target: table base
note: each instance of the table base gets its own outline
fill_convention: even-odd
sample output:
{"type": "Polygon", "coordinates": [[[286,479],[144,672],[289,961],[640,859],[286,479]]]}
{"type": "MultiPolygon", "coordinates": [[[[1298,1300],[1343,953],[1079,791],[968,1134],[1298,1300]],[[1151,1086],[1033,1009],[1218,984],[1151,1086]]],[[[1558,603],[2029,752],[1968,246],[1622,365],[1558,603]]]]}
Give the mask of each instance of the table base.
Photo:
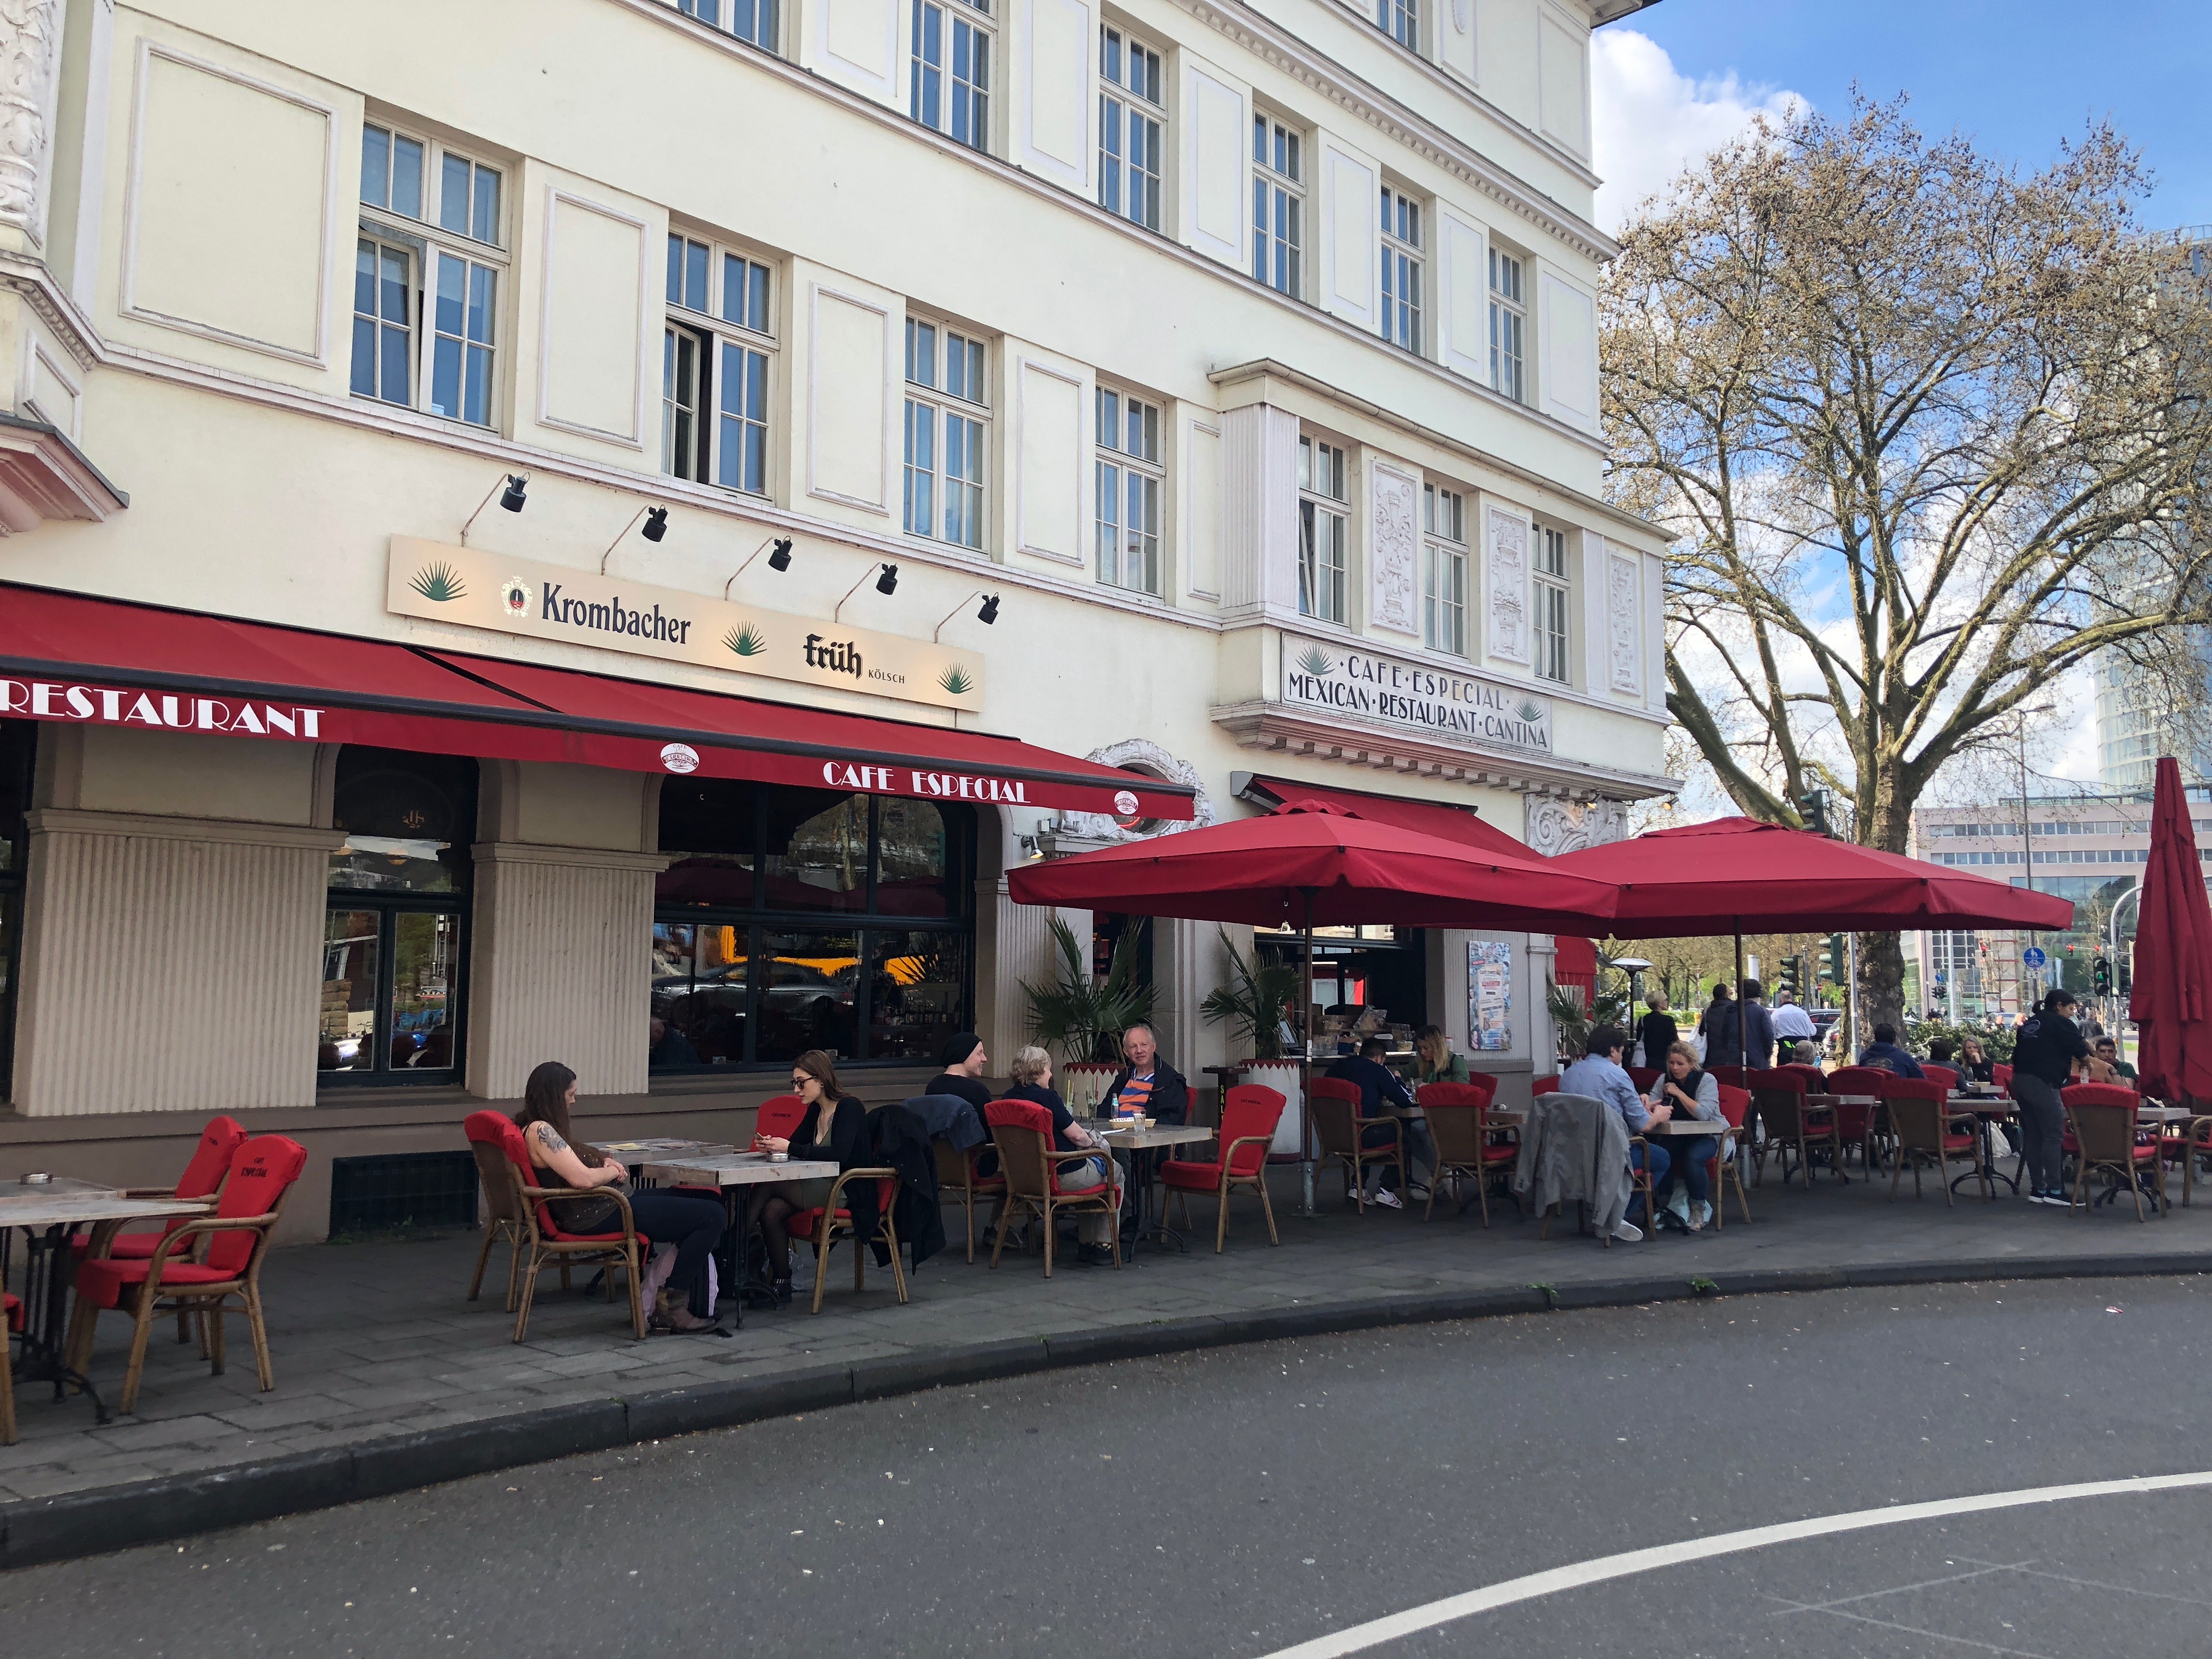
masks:
{"type": "MultiPolygon", "coordinates": [[[[106,1426],[112,1414],[90,1379],[66,1365],[64,1347],[66,1340],[68,1300],[71,1276],[65,1269],[76,1224],[53,1224],[41,1231],[27,1229],[22,1299],[27,1316],[21,1358],[14,1363],[13,1376],[24,1383],[52,1382],[54,1403],[64,1403],[71,1385],[94,1402],[96,1424],[106,1426]]],[[[0,1227],[0,1285],[7,1281],[10,1242],[15,1229],[0,1227]]]]}

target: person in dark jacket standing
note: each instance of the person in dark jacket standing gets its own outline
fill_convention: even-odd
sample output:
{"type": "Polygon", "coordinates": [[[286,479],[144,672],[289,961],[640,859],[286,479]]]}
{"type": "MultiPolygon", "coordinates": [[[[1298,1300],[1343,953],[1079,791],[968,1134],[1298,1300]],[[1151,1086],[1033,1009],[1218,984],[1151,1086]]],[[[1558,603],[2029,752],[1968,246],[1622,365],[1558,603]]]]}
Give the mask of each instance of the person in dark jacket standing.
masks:
{"type": "Polygon", "coordinates": [[[1767,1069],[1772,1063],[1775,1034],[1771,1013],[1762,1000],[1764,991],[1759,981],[1747,978],[1742,981],[1741,1001],[1717,1002],[1709,1017],[1705,1065],[1741,1065],[1752,1068],[1767,1069]]]}
{"type": "Polygon", "coordinates": [[[1679,1029],[1669,1008],[1668,999],[1662,991],[1654,991],[1647,999],[1648,1012],[1637,1024],[1637,1037],[1641,1045],[1644,1066],[1656,1071],[1664,1068],[1668,1053],[1680,1037],[1679,1029]]]}
{"type": "Polygon", "coordinates": [[[2019,1103],[2031,1202],[2068,1206],[2061,1170],[2063,1108],[2060,1091],[2071,1081],[2076,1062],[2087,1060],[2090,1048],[2071,1018],[2077,999],[2062,988],[2048,992],[2040,1010],[2021,1027],[2014,1051],[2011,1092],[2019,1103]]]}

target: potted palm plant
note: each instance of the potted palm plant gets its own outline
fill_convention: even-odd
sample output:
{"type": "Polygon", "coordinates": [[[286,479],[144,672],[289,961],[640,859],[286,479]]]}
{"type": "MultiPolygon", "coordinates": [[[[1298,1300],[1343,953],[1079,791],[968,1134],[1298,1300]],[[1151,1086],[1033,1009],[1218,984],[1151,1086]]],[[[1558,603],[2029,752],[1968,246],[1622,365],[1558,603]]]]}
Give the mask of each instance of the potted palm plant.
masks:
{"type": "MultiPolygon", "coordinates": [[[[1155,1001],[1155,988],[1139,979],[1138,967],[1148,933],[1145,921],[1133,919],[1115,945],[1104,977],[1091,973],[1084,946],[1066,921],[1054,915],[1048,924],[1057,957],[1055,978],[1043,984],[1020,983],[1028,1007],[1030,1034],[1037,1043],[1058,1053],[1071,1067],[1117,1065],[1121,1060],[1120,1037],[1132,1024],[1151,1022],[1155,1001]]],[[[1079,1109],[1075,1083],[1078,1073],[1070,1077],[1061,1092],[1073,1109],[1079,1109]]]]}

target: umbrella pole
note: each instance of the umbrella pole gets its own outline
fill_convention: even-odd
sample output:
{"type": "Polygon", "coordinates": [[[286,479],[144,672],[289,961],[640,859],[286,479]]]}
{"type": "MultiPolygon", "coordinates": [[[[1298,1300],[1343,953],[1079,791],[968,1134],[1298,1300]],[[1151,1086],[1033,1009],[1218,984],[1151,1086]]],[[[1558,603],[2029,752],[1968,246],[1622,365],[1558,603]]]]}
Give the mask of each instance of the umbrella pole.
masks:
{"type": "Polygon", "coordinates": [[[1312,1156],[1310,1106],[1311,1069],[1314,946],[1312,926],[1312,890],[1304,889],[1303,1006],[1300,1024],[1302,1041],[1299,1133],[1302,1218],[1315,1216],[1316,1167],[1312,1156]]]}
{"type": "Polygon", "coordinates": [[[1736,997],[1735,1000],[1738,1012],[1737,1064],[1740,1073],[1747,1068],[1747,1012],[1743,994],[1743,988],[1747,978],[1746,965],[1741,918],[1734,918],[1734,955],[1736,997]]]}

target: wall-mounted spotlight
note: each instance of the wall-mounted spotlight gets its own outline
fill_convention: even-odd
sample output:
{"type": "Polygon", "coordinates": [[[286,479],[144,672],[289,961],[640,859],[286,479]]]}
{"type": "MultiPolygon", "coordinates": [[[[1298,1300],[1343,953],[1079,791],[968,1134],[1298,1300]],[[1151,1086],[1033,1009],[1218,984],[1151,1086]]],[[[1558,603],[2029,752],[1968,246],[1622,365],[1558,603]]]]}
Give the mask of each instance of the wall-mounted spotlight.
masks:
{"type": "MultiPolygon", "coordinates": [[[[898,577],[898,568],[896,563],[884,562],[873,583],[877,592],[888,596],[896,592],[898,577]]],[[[848,602],[869,579],[865,574],[848,592],[833,611],[833,622],[840,619],[843,604],[848,602]]]]}
{"type": "Polygon", "coordinates": [[[462,526],[459,539],[462,545],[466,546],[468,535],[477,519],[490,503],[495,494],[498,495],[501,506],[507,511],[520,514],[526,505],[526,489],[531,475],[526,473],[504,475],[501,482],[495,484],[462,526]]]}
{"type": "Polygon", "coordinates": [[[605,575],[607,561],[633,528],[637,527],[641,519],[644,522],[642,532],[647,541],[659,543],[666,534],[667,510],[664,506],[640,508],[603,554],[599,573],[605,575]]]}
{"type": "Polygon", "coordinates": [[[978,589],[962,599],[945,617],[933,632],[933,641],[937,641],[945,627],[953,620],[971,599],[981,599],[983,602],[976,613],[976,619],[986,625],[994,625],[998,617],[1000,600],[998,594],[988,594],[978,589]]]}
{"type": "Polygon", "coordinates": [[[765,551],[769,552],[769,563],[770,568],[779,573],[787,570],[792,562],[793,542],[789,538],[772,538],[762,544],[738,568],[726,583],[724,597],[727,600],[735,580],[765,551]]]}

